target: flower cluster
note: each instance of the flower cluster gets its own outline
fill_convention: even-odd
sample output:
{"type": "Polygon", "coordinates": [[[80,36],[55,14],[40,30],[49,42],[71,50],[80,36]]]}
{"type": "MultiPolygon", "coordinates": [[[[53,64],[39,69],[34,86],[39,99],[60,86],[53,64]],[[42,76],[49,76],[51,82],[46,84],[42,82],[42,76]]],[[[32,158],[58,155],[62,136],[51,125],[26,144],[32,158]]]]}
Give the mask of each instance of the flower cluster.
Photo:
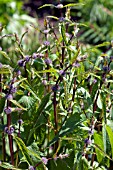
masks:
{"type": "Polygon", "coordinates": [[[4,108],[4,111],[7,115],[11,113],[12,112],[12,108],[11,107],[8,107],[4,108]]]}
{"type": "MultiPolygon", "coordinates": [[[[57,160],[59,157],[59,159],[63,159],[69,157],[69,154],[61,154],[58,156],[54,157],[54,160],[57,160]]],[[[46,157],[42,157],[41,162],[42,160],[43,164],[47,165],[48,161],[49,160],[53,158],[49,158],[47,159],[46,157]]]]}
{"type": "Polygon", "coordinates": [[[30,56],[25,56],[25,58],[23,59],[18,60],[18,64],[20,67],[24,67],[26,64],[26,63],[30,61],[30,56]]]}
{"type": "Polygon", "coordinates": [[[5,128],[4,130],[6,134],[7,133],[9,135],[11,135],[14,131],[14,127],[11,126],[10,128],[6,127],[5,128]]]}
{"type": "Polygon", "coordinates": [[[52,89],[53,92],[57,92],[60,88],[59,85],[55,84],[56,85],[53,85],[51,89],[52,89]]]}
{"type": "Polygon", "coordinates": [[[47,58],[43,61],[45,61],[45,64],[50,65],[52,64],[52,60],[49,58],[47,58]]]}

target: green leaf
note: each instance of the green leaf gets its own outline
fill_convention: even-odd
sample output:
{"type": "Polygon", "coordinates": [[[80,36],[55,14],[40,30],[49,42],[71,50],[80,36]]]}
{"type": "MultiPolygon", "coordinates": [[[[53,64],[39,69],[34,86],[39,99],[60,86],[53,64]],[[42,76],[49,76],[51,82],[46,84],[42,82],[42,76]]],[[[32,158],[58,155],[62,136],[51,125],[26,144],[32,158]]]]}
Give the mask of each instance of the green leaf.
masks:
{"type": "Polygon", "coordinates": [[[32,89],[31,85],[29,84],[28,84],[27,80],[24,84],[24,81],[21,85],[21,87],[25,88],[24,89],[29,91],[34,97],[36,99],[39,101],[40,101],[40,100],[37,95],[32,89]]]}
{"type": "Polygon", "coordinates": [[[72,115],[68,118],[66,122],[62,127],[61,129],[55,137],[50,143],[50,145],[51,145],[56,142],[59,138],[63,137],[68,134],[72,132],[79,124],[80,126],[80,124],[83,120],[80,119],[80,115],[78,114],[79,115],[75,114],[73,115],[72,115]]]}
{"type": "MultiPolygon", "coordinates": [[[[45,108],[49,100],[51,93],[51,92],[49,93],[45,96],[43,97],[37,111],[37,119],[39,116],[45,108]]],[[[37,121],[36,120],[36,122],[37,122],[37,121]]]]}
{"type": "Polygon", "coordinates": [[[51,18],[56,20],[60,19],[58,17],[54,16],[47,16],[47,18],[51,18]]]}
{"type": "Polygon", "coordinates": [[[4,108],[5,102],[5,98],[3,97],[1,98],[0,99],[0,113],[2,113],[4,108]]]}
{"type": "Polygon", "coordinates": [[[110,45],[110,42],[104,42],[104,43],[96,45],[96,46],[93,47],[96,48],[97,48],[110,45]]]}
{"type": "Polygon", "coordinates": [[[23,170],[18,168],[17,168],[10,164],[5,162],[1,162],[3,163],[0,163],[0,167],[7,169],[16,170],[23,170]]]}
{"type": "Polygon", "coordinates": [[[84,157],[81,157],[81,159],[79,163],[79,170],[88,170],[89,168],[88,160],[84,157]]]}
{"type": "Polygon", "coordinates": [[[105,154],[106,152],[106,143],[107,139],[106,134],[106,128],[104,123],[102,130],[103,138],[104,150],[105,154]]]}
{"type": "MultiPolygon", "coordinates": [[[[96,133],[94,133],[94,141],[96,145],[98,145],[101,150],[104,150],[104,147],[103,143],[102,136],[96,133]]],[[[105,155],[96,148],[95,150],[96,150],[97,159],[99,163],[101,162],[105,155]]]]}
{"type": "Polygon", "coordinates": [[[106,128],[109,138],[111,146],[112,152],[112,160],[113,158],[113,132],[111,128],[107,125],[106,128]]]}
{"type": "Polygon", "coordinates": [[[0,51],[0,55],[1,53],[6,59],[10,60],[10,59],[7,54],[6,52],[2,51],[0,51]]]}
{"type": "Polygon", "coordinates": [[[44,5],[38,8],[39,9],[46,7],[56,7],[52,4],[44,4],[44,5]]]}
{"type": "Polygon", "coordinates": [[[25,111],[28,110],[22,106],[15,100],[11,100],[12,103],[17,106],[21,109],[25,111]]]}
{"type": "Polygon", "coordinates": [[[20,137],[14,136],[14,138],[19,148],[22,153],[22,155],[23,155],[25,159],[28,164],[32,164],[32,162],[30,156],[29,151],[25,144],[22,140],[23,139],[18,138],[20,137]]]}
{"type": "Polygon", "coordinates": [[[1,69],[0,67],[0,74],[9,74],[10,73],[11,75],[11,67],[8,65],[3,65],[1,69]]]}
{"type": "Polygon", "coordinates": [[[99,94],[97,101],[97,105],[101,110],[102,108],[102,104],[101,95],[99,94]]]}
{"type": "Polygon", "coordinates": [[[36,73],[55,73],[59,71],[55,70],[57,69],[51,68],[47,70],[36,71],[36,73]]]}
{"type": "Polygon", "coordinates": [[[71,3],[64,6],[65,7],[72,7],[77,6],[86,5],[82,3],[71,3]]]}

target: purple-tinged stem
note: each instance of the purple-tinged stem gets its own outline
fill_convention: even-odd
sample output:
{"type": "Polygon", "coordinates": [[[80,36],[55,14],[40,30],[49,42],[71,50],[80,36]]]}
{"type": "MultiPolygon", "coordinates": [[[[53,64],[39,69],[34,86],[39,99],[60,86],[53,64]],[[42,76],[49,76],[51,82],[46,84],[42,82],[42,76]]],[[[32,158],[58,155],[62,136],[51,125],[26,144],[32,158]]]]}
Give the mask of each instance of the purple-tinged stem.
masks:
{"type": "MultiPolygon", "coordinates": [[[[13,145],[13,139],[12,135],[9,134],[8,136],[9,142],[10,153],[11,157],[11,162],[13,166],[14,164],[14,158],[13,145]]],[[[7,117],[7,126],[9,130],[11,123],[11,114],[8,114],[7,117]]],[[[10,105],[11,107],[11,102],[9,101],[7,101],[7,109],[10,105]]]]}

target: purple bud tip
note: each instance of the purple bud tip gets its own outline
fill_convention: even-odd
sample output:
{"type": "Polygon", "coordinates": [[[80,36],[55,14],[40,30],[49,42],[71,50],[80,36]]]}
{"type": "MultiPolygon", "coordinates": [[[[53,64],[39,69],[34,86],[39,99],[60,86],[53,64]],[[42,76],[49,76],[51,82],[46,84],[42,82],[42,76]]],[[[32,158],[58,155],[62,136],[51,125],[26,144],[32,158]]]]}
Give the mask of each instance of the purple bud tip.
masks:
{"type": "Polygon", "coordinates": [[[33,53],[32,58],[35,59],[37,58],[37,54],[35,53],[33,53]]]}
{"type": "Polygon", "coordinates": [[[4,108],[4,112],[7,114],[10,114],[12,111],[11,107],[7,107],[9,108],[4,108]]]}
{"type": "Polygon", "coordinates": [[[111,56],[110,59],[110,61],[113,61],[113,56],[111,56]]]}
{"type": "Polygon", "coordinates": [[[94,129],[93,131],[92,129],[87,132],[91,135],[95,134],[94,133],[94,129]]]}
{"type": "Polygon", "coordinates": [[[28,62],[29,62],[30,58],[29,56],[25,56],[25,61],[28,62]]]}
{"type": "Polygon", "coordinates": [[[59,20],[59,22],[64,22],[65,20],[65,18],[64,17],[60,17],[59,20]]]}
{"type": "Polygon", "coordinates": [[[45,85],[47,85],[47,81],[46,80],[42,80],[42,84],[45,85]]]}
{"type": "Polygon", "coordinates": [[[29,166],[29,170],[34,170],[36,169],[32,166],[29,166]]]}
{"type": "Polygon", "coordinates": [[[46,165],[48,163],[48,159],[46,157],[42,157],[42,162],[46,165]]]}
{"type": "Polygon", "coordinates": [[[12,93],[16,93],[17,89],[16,87],[12,87],[10,92],[12,93]]]}
{"type": "Polygon", "coordinates": [[[21,75],[21,71],[19,69],[17,72],[17,76],[20,76],[21,75]]]}
{"type": "Polygon", "coordinates": [[[21,126],[23,122],[23,120],[21,119],[19,119],[18,122],[21,126]]]}
{"type": "Polygon", "coordinates": [[[97,79],[94,79],[93,81],[94,85],[97,81],[97,79]]]}
{"type": "Polygon", "coordinates": [[[72,36],[68,33],[65,33],[66,37],[70,38],[72,36]]]}
{"type": "Polygon", "coordinates": [[[52,64],[52,60],[48,58],[47,58],[44,60],[47,65],[51,65],[52,64]]]}
{"type": "Polygon", "coordinates": [[[110,70],[108,66],[107,66],[103,66],[104,73],[105,72],[111,71],[110,70]]]}
{"type": "Polygon", "coordinates": [[[10,100],[14,99],[13,98],[12,94],[8,94],[7,96],[6,94],[6,99],[10,101],[10,100]]]}
{"type": "Polygon", "coordinates": [[[60,75],[64,76],[65,75],[65,71],[64,70],[60,70],[59,73],[60,75]]]}
{"type": "Polygon", "coordinates": [[[91,140],[87,138],[86,138],[84,142],[88,145],[92,144],[91,143],[91,140]]]}
{"type": "Polygon", "coordinates": [[[18,64],[20,67],[24,67],[25,65],[25,63],[23,59],[19,60],[18,59],[18,64]]]}
{"type": "Polygon", "coordinates": [[[43,32],[44,34],[48,34],[49,32],[49,30],[44,30],[43,32]]]}
{"type": "Polygon", "coordinates": [[[42,43],[46,46],[50,46],[50,42],[49,41],[45,41],[42,43]]]}
{"type": "Polygon", "coordinates": [[[53,92],[57,92],[60,88],[59,85],[53,85],[55,86],[51,86],[53,87],[51,88],[53,92]]]}
{"type": "Polygon", "coordinates": [[[74,64],[73,62],[73,67],[78,67],[76,68],[80,67],[80,63],[76,62],[74,64]]]}

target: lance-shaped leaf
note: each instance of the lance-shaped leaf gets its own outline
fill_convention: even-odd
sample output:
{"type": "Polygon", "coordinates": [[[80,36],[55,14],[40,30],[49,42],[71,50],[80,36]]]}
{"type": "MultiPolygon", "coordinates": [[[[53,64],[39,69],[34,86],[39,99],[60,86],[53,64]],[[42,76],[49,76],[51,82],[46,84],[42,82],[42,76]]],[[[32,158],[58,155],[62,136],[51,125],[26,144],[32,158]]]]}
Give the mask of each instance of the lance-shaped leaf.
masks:
{"type": "Polygon", "coordinates": [[[63,125],[61,129],[55,137],[49,144],[50,145],[51,145],[57,141],[62,137],[63,137],[68,134],[72,132],[73,132],[73,130],[79,126],[81,122],[82,124],[83,120],[81,120],[79,113],[78,115],[76,114],[73,115],[71,115],[67,120],[65,124],[63,125]]]}
{"type": "Polygon", "coordinates": [[[23,170],[21,169],[20,169],[16,167],[15,167],[12,165],[6,162],[2,162],[1,164],[0,162],[0,167],[4,168],[5,169],[18,170],[23,170]]]}

